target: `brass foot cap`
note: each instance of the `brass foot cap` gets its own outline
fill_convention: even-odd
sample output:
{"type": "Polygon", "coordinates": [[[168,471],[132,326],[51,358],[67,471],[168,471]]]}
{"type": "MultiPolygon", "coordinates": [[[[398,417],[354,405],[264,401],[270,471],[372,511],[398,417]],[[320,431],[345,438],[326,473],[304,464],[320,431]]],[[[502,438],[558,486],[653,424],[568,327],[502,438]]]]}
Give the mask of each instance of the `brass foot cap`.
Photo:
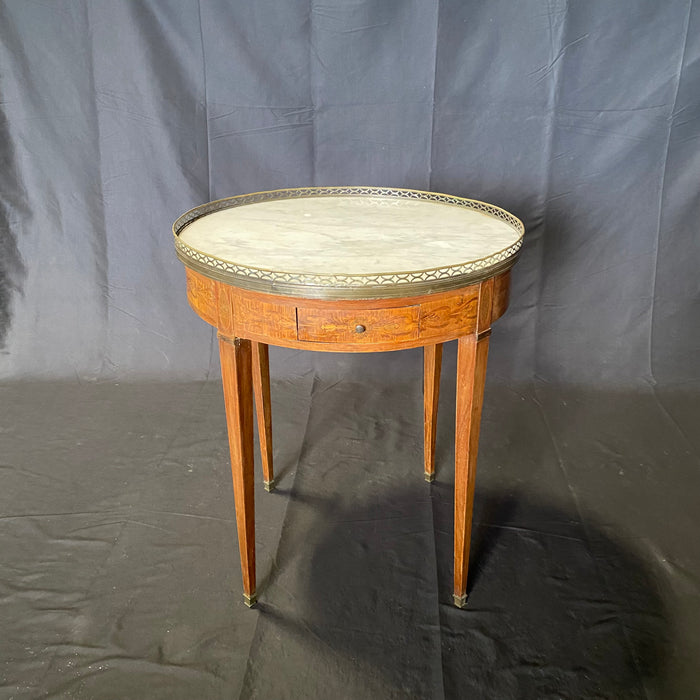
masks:
{"type": "Polygon", "coordinates": [[[267,492],[271,492],[273,491],[275,487],[275,483],[274,479],[269,481],[264,481],[264,487],[267,492]]]}
{"type": "Polygon", "coordinates": [[[257,597],[255,593],[253,593],[249,595],[244,593],[243,595],[245,604],[248,608],[255,606],[257,602],[257,597]]]}
{"type": "Polygon", "coordinates": [[[453,595],[454,605],[459,608],[462,609],[466,607],[467,598],[467,594],[459,596],[455,594],[453,595]]]}
{"type": "Polygon", "coordinates": [[[424,477],[426,482],[431,483],[435,481],[435,473],[424,472],[424,477]]]}

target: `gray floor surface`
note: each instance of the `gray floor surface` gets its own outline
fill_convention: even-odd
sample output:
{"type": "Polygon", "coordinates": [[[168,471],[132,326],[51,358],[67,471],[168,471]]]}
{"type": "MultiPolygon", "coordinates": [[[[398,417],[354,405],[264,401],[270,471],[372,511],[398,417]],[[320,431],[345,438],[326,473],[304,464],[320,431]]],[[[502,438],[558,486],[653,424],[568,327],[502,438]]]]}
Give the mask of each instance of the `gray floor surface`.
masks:
{"type": "Polygon", "coordinates": [[[270,495],[263,490],[258,455],[256,503],[259,607],[250,610],[243,605],[221,383],[17,383],[0,386],[0,696],[1,700],[36,698],[266,698],[578,698],[700,698],[700,403],[697,395],[676,391],[605,392],[541,384],[513,387],[487,381],[478,470],[469,602],[466,611],[451,607],[454,382],[448,356],[440,404],[437,480],[432,486],[423,481],[420,365],[401,383],[358,374],[353,380],[327,381],[312,372],[273,382],[274,452],[279,488],[270,495]]]}

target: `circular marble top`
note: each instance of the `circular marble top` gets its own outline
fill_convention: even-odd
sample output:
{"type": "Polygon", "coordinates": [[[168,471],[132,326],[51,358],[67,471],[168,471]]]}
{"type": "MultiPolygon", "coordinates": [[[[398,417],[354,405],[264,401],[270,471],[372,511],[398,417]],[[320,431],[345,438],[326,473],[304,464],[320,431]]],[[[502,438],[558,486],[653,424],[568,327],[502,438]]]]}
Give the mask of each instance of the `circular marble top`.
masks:
{"type": "Polygon", "coordinates": [[[514,263],[522,243],[524,228],[518,219],[504,210],[482,202],[429,192],[367,187],[283,189],[228,198],[200,206],[181,216],[173,225],[177,254],[186,265],[207,276],[244,288],[285,295],[328,299],[397,297],[452,289],[471,284],[509,268],[514,263]]]}

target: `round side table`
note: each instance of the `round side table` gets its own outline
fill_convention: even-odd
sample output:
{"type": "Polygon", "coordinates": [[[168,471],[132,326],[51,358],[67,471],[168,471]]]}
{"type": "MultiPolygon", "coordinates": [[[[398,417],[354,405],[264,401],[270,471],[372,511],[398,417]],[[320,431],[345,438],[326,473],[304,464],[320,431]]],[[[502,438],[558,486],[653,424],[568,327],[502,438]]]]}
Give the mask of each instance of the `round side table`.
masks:
{"type": "Polygon", "coordinates": [[[255,394],[265,488],[274,488],[268,345],[332,352],[371,352],[424,347],[424,479],[434,480],[436,423],[443,342],[458,340],[455,445],[454,547],[454,604],[463,608],[465,603],[478,439],[491,323],[507,310],[511,268],[517,258],[524,234],[523,222],[502,209],[482,202],[432,192],[370,187],[290,188],[228,198],[199,206],[180,217],[173,226],[177,255],[186,267],[188,300],[195,311],[218,330],[245,603],[252,606],[256,602],[253,448],[253,398],[255,394]]]}

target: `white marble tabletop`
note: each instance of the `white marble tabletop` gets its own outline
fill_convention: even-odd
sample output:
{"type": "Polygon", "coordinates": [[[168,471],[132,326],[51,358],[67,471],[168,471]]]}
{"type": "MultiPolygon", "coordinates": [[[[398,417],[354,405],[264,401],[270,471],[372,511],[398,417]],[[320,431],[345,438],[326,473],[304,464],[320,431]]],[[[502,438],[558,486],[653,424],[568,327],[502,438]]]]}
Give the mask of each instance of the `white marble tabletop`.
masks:
{"type": "Polygon", "coordinates": [[[274,292],[276,287],[324,287],[328,291],[350,287],[376,288],[481,275],[515,257],[522,243],[523,229],[521,222],[503,210],[480,202],[431,193],[363,188],[342,188],[342,192],[327,187],[321,194],[280,198],[270,198],[246,203],[246,198],[232,198],[207,205],[188,213],[193,220],[174,225],[179,256],[200,271],[233,283],[249,280],[260,289],[274,292]]]}

